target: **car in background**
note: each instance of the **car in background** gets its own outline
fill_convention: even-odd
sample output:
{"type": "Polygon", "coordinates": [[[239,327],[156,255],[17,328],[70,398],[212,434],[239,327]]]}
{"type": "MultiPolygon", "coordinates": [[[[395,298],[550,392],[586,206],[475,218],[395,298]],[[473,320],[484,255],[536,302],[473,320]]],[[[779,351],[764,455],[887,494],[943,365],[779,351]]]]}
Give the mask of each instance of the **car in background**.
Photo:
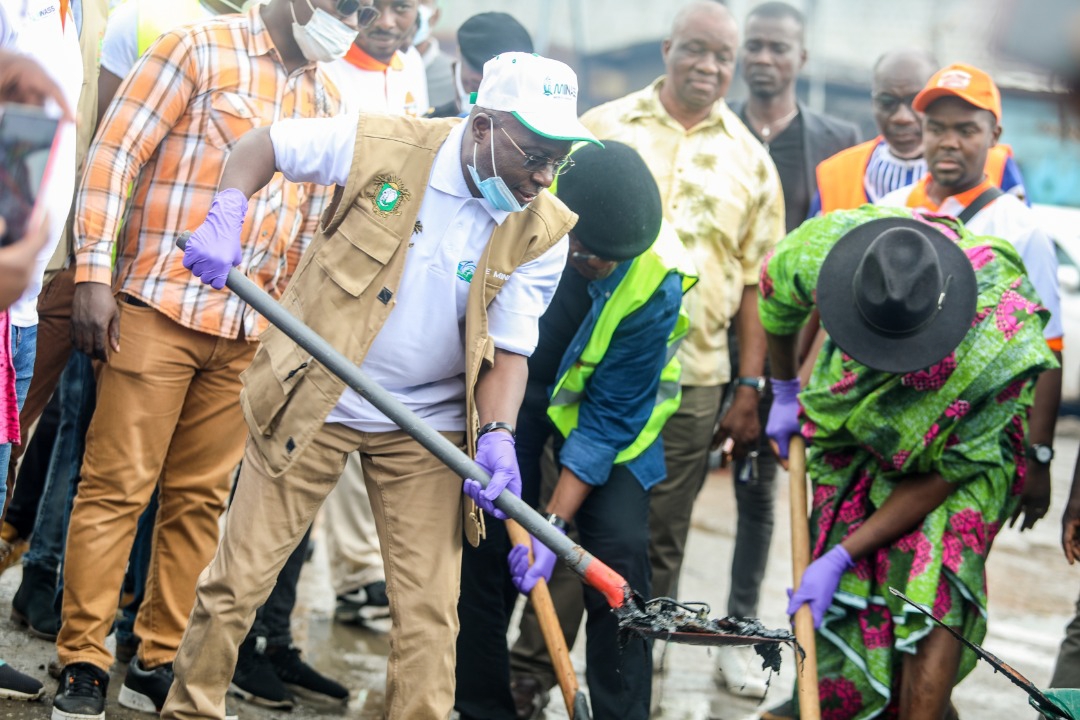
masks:
{"type": "Polygon", "coordinates": [[[1042,205],[1032,205],[1039,223],[1054,241],[1058,262],[1058,274],[1064,336],[1062,395],[1062,414],[1080,415],[1080,208],[1042,205]]]}

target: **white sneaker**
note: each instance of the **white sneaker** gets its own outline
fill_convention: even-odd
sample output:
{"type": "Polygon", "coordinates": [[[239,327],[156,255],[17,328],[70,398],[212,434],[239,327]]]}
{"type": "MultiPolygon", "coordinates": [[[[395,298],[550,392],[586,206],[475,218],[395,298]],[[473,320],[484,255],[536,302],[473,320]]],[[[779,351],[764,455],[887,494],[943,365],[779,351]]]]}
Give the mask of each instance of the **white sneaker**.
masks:
{"type": "Polygon", "coordinates": [[[719,663],[718,672],[718,681],[723,682],[729,692],[735,695],[760,699],[764,697],[768,686],[769,670],[762,670],[762,659],[751,646],[719,647],[718,656],[719,663]]]}

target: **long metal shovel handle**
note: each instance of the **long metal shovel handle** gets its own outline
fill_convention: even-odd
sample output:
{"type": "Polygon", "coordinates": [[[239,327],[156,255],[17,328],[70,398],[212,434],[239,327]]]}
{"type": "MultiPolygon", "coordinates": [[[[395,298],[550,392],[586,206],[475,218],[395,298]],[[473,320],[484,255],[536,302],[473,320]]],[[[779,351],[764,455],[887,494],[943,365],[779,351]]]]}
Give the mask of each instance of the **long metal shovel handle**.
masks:
{"type": "MultiPolygon", "coordinates": [[[[362,397],[367,400],[462,478],[474,479],[486,487],[490,481],[489,475],[470,458],[440,434],[432,429],[403,404],[375,382],[319,335],[285,310],[279,303],[237,269],[231,268],[225,285],[299,345],[362,397]]],[[[505,490],[493,501],[496,506],[559,556],[584,582],[603,594],[611,608],[618,609],[625,605],[632,592],[625,579],[553,527],[537,512],[518,497],[505,490]]],[[[191,232],[184,232],[175,244],[183,251],[191,232]]]]}

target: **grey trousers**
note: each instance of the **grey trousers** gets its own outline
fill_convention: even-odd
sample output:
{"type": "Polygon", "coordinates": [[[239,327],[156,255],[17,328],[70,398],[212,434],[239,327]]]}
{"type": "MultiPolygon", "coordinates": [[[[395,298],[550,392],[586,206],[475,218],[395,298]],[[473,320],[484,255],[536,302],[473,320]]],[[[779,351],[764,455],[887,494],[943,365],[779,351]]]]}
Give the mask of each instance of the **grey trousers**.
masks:
{"type": "Polygon", "coordinates": [[[694,501],[703,486],[707,472],[710,447],[723,396],[723,386],[694,387],[683,386],[681,407],[667,422],[662,433],[667,473],[666,479],[653,488],[650,497],[650,562],[652,570],[652,594],[656,597],[676,595],[694,501]]]}

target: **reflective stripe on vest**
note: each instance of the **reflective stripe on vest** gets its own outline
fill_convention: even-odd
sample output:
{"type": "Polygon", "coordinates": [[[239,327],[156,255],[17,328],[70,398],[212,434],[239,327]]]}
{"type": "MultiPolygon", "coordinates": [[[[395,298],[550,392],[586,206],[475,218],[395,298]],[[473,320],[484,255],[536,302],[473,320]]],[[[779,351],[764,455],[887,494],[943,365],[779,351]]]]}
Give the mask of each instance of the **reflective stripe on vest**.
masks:
{"type": "Polygon", "coordinates": [[[140,57],[163,34],[180,26],[198,22],[212,15],[196,0],[134,0],[137,4],[137,52],[140,57]]]}
{"type": "MultiPolygon", "coordinates": [[[[672,227],[664,222],[656,240],[650,249],[633,260],[630,268],[605,304],[582,353],[555,385],[548,411],[549,418],[565,438],[577,426],[580,403],[585,394],[589,379],[603,358],[621,321],[646,304],[669,275],[676,272],[680,275],[684,295],[697,281],[697,274],[691,258],[672,227]]],[[[679,316],[667,340],[666,363],[660,374],[660,380],[651,414],[642,430],[630,445],[616,455],[615,464],[626,463],[637,457],[655,441],[667,420],[677,409],[681,400],[681,367],[675,354],[689,327],[689,317],[684,308],[680,307],[679,316]]]]}
{"type": "MultiPolygon", "coordinates": [[[[872,140],[842,151],[818,164],[816,172],[822,214],[837,210],[853,209],[869,202],[865,190],[865,174],[874,150],[882,140],[880,136],[872,140]]],[[[999,188],[1004,178],[1006,162],[1012,155],[1011,146],[1004,144],[998,144],[989,149],[985,169],[987,176],[999,188]]]]}

